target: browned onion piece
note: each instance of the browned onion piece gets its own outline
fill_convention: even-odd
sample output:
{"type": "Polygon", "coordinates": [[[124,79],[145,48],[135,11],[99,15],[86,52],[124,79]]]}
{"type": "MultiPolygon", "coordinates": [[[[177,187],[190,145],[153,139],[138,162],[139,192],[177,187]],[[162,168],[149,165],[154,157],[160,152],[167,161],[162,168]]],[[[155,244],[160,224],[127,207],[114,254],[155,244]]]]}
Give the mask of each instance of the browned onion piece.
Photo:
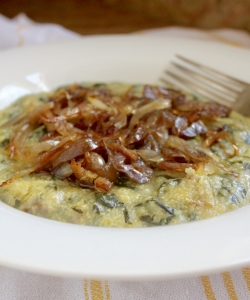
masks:
{"type": "Polygon", "coordinates": [[[114,168],[113,164],[109,161],[106,163],[102,157],[102,156],[94,152],[86,152],[85,155],[85,160],[86,168],[91,171],[95,173],[99,176],[105,178],[106,178],[110,181],[113,182],[117,179],[118,175],[118,171],[114,168]]]}
{"type": "Polygon", "coordinates": [[[7,149],[11,150],[10,151],[10,156],[12,157],[17,156],[22,157],[23,160],[25,156],[25,154],[22,150],[24,146],[25,142],[29,136],[33,129],[30,124],[26,124],[28,123],[24,124],[23,124],[13,131],[13,134],[7,149]]]}
{"type": "Polygon", "coordinates": [[[238,148],[235,142],[233,135],[229,132],[224,130],[218,131],[211,131],[207,132],[207,138],[204,140],[203,145],[205,147],[209,147],[220,139],[227,139],[231,142],[233,149],[233,154],[230,155],[226,150],[225,152],[226,154],[231,157],[237,155],[238,151],[238,148]]]}
{"type": "Polygon", "coordinates": [[[26,115],[21,114],[21,118],[18,117],[18,116],[14,118],[10,121],[4,124],[3,127],[13,126],[11,125],[17,124],[16,128],[13,131],[8,148],[9,148],[11,157],[17,156],[22,157],[23,160],[26,154],[25,151],[23,151],[25,143],[32,131],[36,129],[36,127],[40,125],[40,116],[53,107],[53,103],[47,103],[42,106],[37,107],[32,110],[28,110],[26,115]]]}
{"type": "Polygon", "coordinates": [[[41,120],[39,120],[41,116],[45,114],[46,112],[53,108],[54,104],[50,102],[35,108],[32,107],[32,105],[28,106],[25,111],[18,115],[12,118],[1,126],[4,128],[8,128],[6,127],[12,126],[17,124],[21,124],[28,123],[33,124],[41,120]]]}
{"type": "Polygon", "coordinates": [[[144,161],[161,162],[159,161],[163,160],[163,157],[161,153],[153,150],[143,149],[138,150],[137,152],[144,161]]]}
{"type": "Polygon", "coordinates": [[[108,192],[112,186],[112,183],[107,179],[103,177],[98,177],[94,182],[94,188],[99,191],[104,192],[108,192]]]}
{"type": "Polygon", "coordinates": [[[175,128],[177,129],[177,133],[178,135],[183,132],[183,131],[187,129],[188,125],[188,120],[184,117],[177,117],[175,121],[175,128]]]}
{"type": "Polygon", "coordinates": [[[137,161],[138,159],[138,155],[136,151],[134,150],[127,149],[127,148],[120,144],[114,143],[110,143],[112,144],[107,144],[107,147],[113,152],[118,152],[122,154],[127,158],[133,161],[137,161]]]}
{"type": "Polygon", "coordinates": [[[147,130],[143,124],[138,124],[138,126],[130,132],[129,136],[127,137],[125,141],[125,145],[128,145],[140,142],[143,142],[147,136],[148,135],[148,131],[147,130]]]}
{"type": "Polygon", "coordinates": [[[140,159],[136,160],[138,161],[132,162],[132,166],[137,170],[144,174],[145,175],[150,179],[151,178],[153,174],[153,170],[149,167],[140,159]]]}
{"type": "Polygon", "coordinates": [[[69,163],[65,163],[61,165],[56,169],[56,170],[52,172],[53,175],[59,178],[64,179],[69,177],[73,172],[73,171],[69,163]]]}
{"type": "Polygon", "coordinates": [[[184,140],[175,136],[170,136],[167,141],[165,145],[167,147],[171,147],[176,149],[183,153],[188,157],[194,162],[202,162],[200,161],[206,162],[210,160],[210,158],[206,153],[202,151],[196,146],[194,144],[192,145],[184,140]]]}
{"type": "Polygon", "coordinates": [[[62,151],[60,153],[52,162],[52,166],[53,170],[55,168],[62,163],[69,161],[83,155],[87,152],[95,149],[98,147],[98,143],[92,139],[90,138],[83,138],[73,142],[66,148],[62,151]]]}
{"type": "Polygon", "coordinates": [[[150,99],[155,100],[153,99],[162,98],[170,98],[169,95],[169,91],[166,89],[162,87],[158,87],[147,85],[144,86],[143,95],[144,97],[150,99]]]}
{"type": "Polygon", "coordinates": [[[169,161],[163,161],[158,164],[158,167],[161,169],[171,171],[177,171],[181,172],[185,171],[185,169],[190,167],[192,168],[197,167],[193,164],[189,163],[181,163],[169,161]]]}
{"type": "Polygon", "coordinates": [[[139,183],[145,183],[149,181],[151,176],[153,172],[152,170],[148,168],[148,173],[152,173],[150,174],[142,173],[141,171],[134,167],[130,164],[125,164],[125,161],[126,157],[119,153],[118,153],[112,157],[112,162],[116,170],[127,175],[131,180],[136,182],[139,183]]]}
{"type": "Polygon", "coordinates": [[[59,136],[52,139],[46,139],[35,145],[34,146],[30,151],[30,156],[32,156],[36,158],[37,160],[38,155],[49,151],[53,148],[60,147],[60,143],[63,137],[59,136]]]}
{"type": "Polygon", "coordinates": [[[173,133],[175,133],[177,135],[182,136],[187,138],[191,138],[196,136],[199,135],[204,134],[206,133],[207,129],[203,122],[200,120],[193,122],[189,126],[189,121],[186,117],[182,116],[183,117],[178,116],[175,121],[175,125],[173,128],[173,133]]]}
{"type": "Polygon", "coordinates": [[[192,100],[188,100],[185,98],[177,98],[172,102],[174,108],[182,112],[192,112],[199,111],[202,117],[212,119],[216,117],[227,117],[231,111],[231,109],[226,106],[218,104],[214,102],[199,102],[192,100]]]}
{"type": "Polygon", "coordinates": [[[77,162],[74,160],[71,161],[71,166],[77,180],[77,183],[81,186],[89,187],[90,188],[94,188],[97,190],[104,192],[108,192],[113,184],[106,178],[100,177],[95,173],[88,170],[82,167],[80,162],[77,162]]]}
{"type": "Polygon", "coordinates": [[[50,166],[52,165],[53,161],[55,161],[60,154],[70,147],[71,141],[68,141],[63,144],[57,147],[55,147],[51,150],[43,153],[39,156],[37,163],[36,170],[38,172],[44,170],[51,170],[50,166]]]}
{"type": "Polygon", "coordinates": [[[133,116],[130,121],[129,126],[130,129],[134,128],[135,125],[139,123],[140,118],[141,118],[148,113],[163,109],[168,108],[171,106],[171,102],[170,101],[165,99],[159,98],[144,105],[136,109],[136,110],[133,116]]]}
{"type": "Polygon", "coordinates": [[[183,163],[190,162],[191,162],[191,157],[185,154],[181,151],[177,149],[170,147],[166,147],[162,149],[163,157],[166,159],[164,160],[170,161],[185,162],[183,163]]]}
{"type": "Polygon", "coordinates": [[[144,143],[142,147],[140,148],[142,149],[146,149],[155,151],[159,152],[161,147],[160,146],[156,138],[151,134],[150,133],[144,141],[144,143]]]}
{"type": "Polygon", "coordinates": [[[76,162],[73,158],[73,160],[71,160],[71,164],[70,164],[75,176],[78,181],[81,181],[84,176],[84,171],[82,167],[80,162],[76,162]]]}
{"type": "Polygon", "coordinates": [[[233,136],[229,132],[224,130],[220,131],[212,131],[210,130],[207,134],[207,138],[204,140],[203,145],[205,147],[209,147],[213,144],[219,139],[222,139],[227,138],[233,141],[233,136]]]}

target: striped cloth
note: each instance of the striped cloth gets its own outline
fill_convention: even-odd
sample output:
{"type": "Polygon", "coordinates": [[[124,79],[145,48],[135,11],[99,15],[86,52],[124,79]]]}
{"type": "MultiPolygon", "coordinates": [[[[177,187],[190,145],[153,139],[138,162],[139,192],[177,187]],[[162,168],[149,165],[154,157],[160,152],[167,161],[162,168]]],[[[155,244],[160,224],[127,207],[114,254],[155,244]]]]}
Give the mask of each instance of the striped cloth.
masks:
{"type": "MultiPolygon", "coordinates": [[[[61,278],[29,273],[11,269],[0,266],[0,300],[115,300],[159,300],[157,299],[178,300],[225,300],[250,300],[250,267],[214,275],[206,275],[198,277],[175,280],[171,280],[140,282],[135,282],[101,281],[97,280],[61,278]]],[[[49,24],[42,25],[35,23],[28,19],[25,15],[21,14],[12,20],[0,15],[0,49],[4,49],[25,44],[40,43],[47,41],[51,41],[62,38],[77,38],[78,34],[72,33],[57,25],[49,24]]],[[[250,47],[250,36],[244,31],[231,30],[222,29],[224,30],[203,31],[195,29],[188,29],[177,27],[172,27],[156,30],[152,30],[136,33],[137,34],[149,34],[167,36],[179,36],[199,39],[214,40],[240,47],[250,47]]]]}
{"type": "Polygon", "coordinates": [[[0,299],[3,300],[153,300],[163,300],[161,299],[173,300],[246,300],[250,299],[250,268],[246,268],[214,275],[197,277],[178,280],[172,280],[141,282],[121,282],[80,279],[58,278],[13,270],[8,268],[2,267],[0,270],[0,299]]]}

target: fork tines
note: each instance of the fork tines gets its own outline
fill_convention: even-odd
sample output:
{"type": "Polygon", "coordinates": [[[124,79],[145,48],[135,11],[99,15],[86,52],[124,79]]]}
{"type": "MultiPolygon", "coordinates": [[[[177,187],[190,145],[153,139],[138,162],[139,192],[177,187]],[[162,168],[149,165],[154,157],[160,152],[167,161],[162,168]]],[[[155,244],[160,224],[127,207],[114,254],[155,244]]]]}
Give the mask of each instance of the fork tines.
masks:
{"type": "Polygon", "coordinates": [[[183,88],[191,92],[197,96],[206,99],[218,102],[231,107],[245,113],[246,104],[250,114],[250,106],[246,98],[249,96],[250,89],[248,84],[211,68],[184,57],[180,55],[176,55],[178,62],[175,61],[171,62],[171,67],[165,71],[165,76],[159,80],[170,86],[183,88]],[[244,98],[244,104],[242,99],[242,98],[244,98]]]}

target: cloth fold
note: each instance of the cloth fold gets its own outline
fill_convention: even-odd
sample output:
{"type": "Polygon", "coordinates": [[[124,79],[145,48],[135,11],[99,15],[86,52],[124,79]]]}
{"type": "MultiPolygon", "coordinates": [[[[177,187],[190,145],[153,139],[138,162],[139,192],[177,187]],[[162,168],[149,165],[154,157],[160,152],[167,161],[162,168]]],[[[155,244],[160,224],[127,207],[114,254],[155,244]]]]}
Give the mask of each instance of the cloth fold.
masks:
{"type": "Polygon", "coordinates": [[[24,14],[20,12],[14,19],[10,19],[0,14],[0,49],[5,49],[18,46],[33,44],[40,44],[46,42],[52,42],[57,40],[77,38],[81,36],[76,33],[70,31],[57,24],[42,24],[34,22],[30,19],[24,14]]]}
{"type": "MultiPolygon", "coordinates": [[[[213,275],[207,275],[184,279],[174,280],[167,280],[144,282],[119,282],[102,280],[81,279],[61,278],[29,273],[0,266],[0,299],[9,300],[78,300],[152,300],[164,299],[179,300],[211,300],[215,299],[224,300],[233,299],[250,300],[250,267],[245,268],[213,275]]],[[[55,41],[61,39],[75,39],[81,36],[56,24],[39,24],[32,21],[24,14],[20,14],[13,19],[9,19],[0,14],[0,51],[14,47],[20,47],[27,44],[38,44],[55,41]]],[[[147,30],[134,33],[132,34],[142,34],[164,36],[174,36],[216,41],[233,45],[239,47],[250,47],[250,35],[246,32],[241,30],[223,29],[207,31],[189,28],[175,27],[147,30]]]]}

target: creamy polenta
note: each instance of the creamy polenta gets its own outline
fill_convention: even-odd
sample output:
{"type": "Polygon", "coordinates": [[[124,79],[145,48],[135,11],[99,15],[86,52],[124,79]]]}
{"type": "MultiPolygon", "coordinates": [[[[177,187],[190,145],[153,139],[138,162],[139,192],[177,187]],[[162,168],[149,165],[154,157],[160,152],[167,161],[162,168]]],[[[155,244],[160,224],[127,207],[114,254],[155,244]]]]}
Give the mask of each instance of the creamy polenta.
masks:
{"type": "Polygon", "coordinates": [[[213,217],[236,209],[249,203],[250,167],[250,120],[220,105],[195,99],[191,96],[169,89],[147,85],[133,85],[117,83],[101,84],[88,83],[63,87],[53,92],[26,96],[12,104],[0,113],[0,199],[7,204],[22,211],[42,217],[64,222],[96,226],[121,227],[140,227],[184,223],[213,217]]]}

